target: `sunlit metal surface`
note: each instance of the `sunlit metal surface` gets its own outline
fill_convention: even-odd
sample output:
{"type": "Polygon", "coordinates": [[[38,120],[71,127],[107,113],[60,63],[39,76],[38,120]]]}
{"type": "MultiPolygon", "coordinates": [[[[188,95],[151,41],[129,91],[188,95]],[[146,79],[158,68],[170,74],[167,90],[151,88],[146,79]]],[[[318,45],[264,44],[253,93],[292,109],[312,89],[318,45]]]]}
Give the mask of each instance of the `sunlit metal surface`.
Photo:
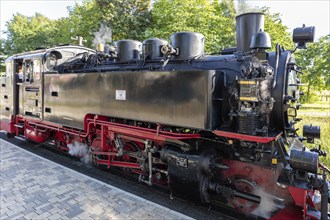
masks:
{"type": "Polygon", "coordinates": [[[45,120],[79,128],[83,128],[83,120],[87,112],[90,113],[121,118],[162,123],[166,124],[196,128],[209,129],[212,125],[211,121],[212,119],[211,105],[212,101],[212,81],[215,71],[210,70],[204,71],[200,71],[152,72],[116,72],[94,73],[66,74],[44,74],[45,85],[44,98],[45,116],[45,120]]]}

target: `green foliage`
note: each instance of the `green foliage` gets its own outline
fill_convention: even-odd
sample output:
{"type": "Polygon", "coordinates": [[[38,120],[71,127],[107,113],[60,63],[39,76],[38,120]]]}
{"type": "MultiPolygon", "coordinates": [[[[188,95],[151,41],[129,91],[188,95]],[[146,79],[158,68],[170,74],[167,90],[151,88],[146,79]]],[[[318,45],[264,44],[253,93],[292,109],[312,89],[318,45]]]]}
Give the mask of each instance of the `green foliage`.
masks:
{"type": "Polygon", "coordinates": [[[78,44],[77,41],[72,40],[72,39],[70,38],[78,36],[74,33],[73,34],[73,30],[71,27],[69,18],[64,18],[64,17],[55,21],[55,28],[54,33],[56,37],[56,45],[67,44],[78,44]]]}
{"type": "Polygon", "coordinates": [[[282,19],[280,18],[280,14],[278,13],[273,14],[269,12],[269,8],[264,7],[263,9],[262,7],[262,11],[265,15],[265,32],[266,32],[270,35],[272,44],[272,49],[274,52],[276,44],[280,44],[282,46],[287,49],[292,49],[294,46],[293,42],[287,27],[286,26],[282,24],[282,19]]]}
{"type": "Polygon", "coordinates": [[[5,48],[5,41],[4,39],[0,39],[0,73],[5,72],[5,68],[4,61],[6,57],[5,53],[6,54],[5,50],[4,46],[5,48]]]}
{"type": "Polygon", "coordinates": [[[93,47],[94,32],[97,32],[102,24],[112,29],[112,40],[129,39],[133,39],[142,40],[144,37],[144,33],[149,23],[149,7],[150,1],[140,0],[86,0],[81,5],[77,4],[73,7],[69,8],[69,18],[61,21],[61,25],[65,28],[61,28],[60,31],[66,30],[66,34],[62,34],[62,39],[71,41],[71,37],[82,36],[87,41],[86,46],[93,47]]]}
{"type": "MultiPolygon", "coordinates": [[[[51,20],[40,14],[30,17],[19,14],[14,15],[13,19],[7,23],[7,29],[8,39],[5,44],[5,47],[10,54],[31,50],[37,47],[44,46],[49,47],[57,44],[74,43],[72,37],[82,36],[87,42],[85,46],[93,47],[94,32],[98,31],[101,24],[104,24],[112,29],[112,40],[129,39],[134,39],[142,41],[148,37],[158,37],[168,39],[171,34],[180,31],[193,31],[201,33],[205,36],[205,47],[206,52],[216,52],[225,47],[235,46],[235,10],[233,0],[212,1],[208,0],[157,0],[153,2],[152,10],[150,10],[150,0],[86,0],[81,3],[69,8],[69,17],[56,20],[51,20]]],[[[279,14],[270,14],[267,8],[263,8],[266,15],[266,24],[265,28],[270,34],[274,45],[279,42],[282,46],[290,47],[292,44],[287,32],[286,27],[282,25],[279,14]]]]}
{"type": "Polygon", "coordinates": [[[314,148],[316,147],[318,143],[322,145],[322,150],[326,151],[328,155],[327,157],[322,157],[320,158],[321,162],[325,164],[326,166],[330,167],[330,156],[329,158],[330,150],[330,117],[328,113],[329,113],[330,109],[329,103],[324,103],[318,106],[314,104],[310,104],[308,109],[304,110],[299,110],[298,113],[298,118],[302,118],[302,122],[297,123],[296,129],[297,128],[299,128],[298,133],[301,137],[302,135],[303,125],[307,124],[311,124],[315,125],[320,126],[321,130],[321,136],[320,140],[316,140],[316,144],[308,144],[304,142],[309,148],[314,148]],[[310,107],[314,106],[314,108],[310,107]]]}
{"type": "Polygon", "coordinates": [[[305,50],[301,50],[296,53],[296,58],[297,62],[301,67],[304,73],[302,76],[302,81],[308,85],[302,88],[306,94],[306,98],[305,96],[303,101],[310,102],[312,97],[312,90],[320,91],[321,90],[330,90],[330,35],[328,35],[323,37],[317,42],[308,45],[308,48],[305,50]]]}
{"type": "Polygon", "coordinates": [[[75,6],[68,8],[69,12],[69,17],[60,21],[60,25],[65,28],[60,28],[58,32],[63,32],[62,39],[69,42],[73,42],[72,41],[71,37],[75,37],[80,36],[87,41],[86,46],[92,47],[92,42],[94,37],[93,33],[98,30],[102,21],[100,10],[98,8],[95,0],[86,0],[81,5],[77,4],[75,6]]]}
{"type": "Polygon", "coordinates": [[[221,47],[234,45],[235,39],[235,21],[234,17],[235,15],[234,4],[232,0],[225,0],[220,2],[216,1],[202,0],[158,0],[154,2],[152,12],[152,25],[147,30],[147,36],[168,39],[171,34],[181,31],[192,31],[202,33],[205,37],[205,47],[207,52],[219,51],[221,47]]]}
{"type": "Polygon", "coordinates": [[[55,26],[55,22],[44,16],[38,13],[31,17],[22,15],[18,13],[7,23],[8,30],[4,33],[7,33],[8,38],[5,47],[8,52],[13,53],[19,53],[25,51],[33,50],[38,47],[45,46],[52,46],[55,42],[56,39],[54,35],[55,26]]]}
{"type": "Polygon", "coordinates": [[[112,29],[114,40],[125,39],[132,39],[143,40],[145,37],[145,29],[149,26],[150,10],[149,12],[150,1],[146,0],[86,0],[81,4],[75,4],[75,6],[68,8],[69,14],[69,18],[61,18],[57,20],[51,20],[37,12],[35,16],[28,17],[17,13],[7,24],[7,32],[8,38],[5,46],[10,54],[18,53],[31,50],[41,46],[49,47],[57,44],[76,43],[72,38],[79,36],[83,37],[86,42],[85,45],[89,47],[93,47],[94,32],[98,31],[102,23],[106,25],[112,29]]]}
{"type": "Polygon", "coordinates": [[[151,0],[95,0],[96,5],[101,15],[101,21],[113,30],[113,40],[115,41],[123,39],[133,39],[141,41],[145,39],[145,32],[147,28],[150,24],[150,8],[151,0]]]}
{"type": "MultiPolygon", "coordinates": [[[[308,93],[307,91],[307,95],[302,95],[299,100],[300,100],[301,103],[314,103],[318,101],[319,101],[319,97],[317,93],[315,92],[317,91],[311,90],[308,93]]],[[[307,90],[308,92],[308,85],[305,90],[305,88],[300,89],[304,92],[305,94],[307,90]]]]}

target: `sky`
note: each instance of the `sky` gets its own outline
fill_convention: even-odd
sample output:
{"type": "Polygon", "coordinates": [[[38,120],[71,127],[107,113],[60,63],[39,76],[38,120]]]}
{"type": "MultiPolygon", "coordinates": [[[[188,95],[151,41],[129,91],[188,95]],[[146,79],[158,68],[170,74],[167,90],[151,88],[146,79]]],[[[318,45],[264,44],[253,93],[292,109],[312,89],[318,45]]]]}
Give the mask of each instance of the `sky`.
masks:
{"type": "Polygon", "coordinates": [[[315,36],[317,40],[320,36],[324,36],[330,34],[330,0],[249,0],[248,2],[252,5],[259,7],[265,6],[269,7],[272,13],[280,13],[283,24],[287,26],[290,32],[296,27],[300,27],[304,24],[307,26],[315,26],[315,36]]]}
{"type": "Polygon", "coordinates": [[[12,19],[14,14],[19,13],[28,16],[33,16],[37,12],[38,12],[51,19],[57,19],[63,17],[67,17],[68,13],[67,6],[74,6],[76,2],[81,4],[82,0],[0,0],[0,25],[1,37],[3,38],[6,36],[2,33],[5,29],[5,23],[12,19]]]}
{"type": "MultiPolygon", "coordinates": [[[[248,2],[251,6],[260,7],[265,6],[270,7],[270,11],[273,13],[280,13],[283,24],[287,26],[290,33],[296,27],[301,27],[303,23],[307,26],[316,26],[316,31],[315,35],[317,40],[320,36],[324,36],[330,33],[330,0],[248,0],[248,2]]],[[[52,19],[56,19],[62,17],[67,17],[68,13],[67,6],[73,6],[76,2],[81,3],[81,0],[0,0],[0,8],[1,38],[5,37],[4,32],[6,22],[10,20],[13,16],[13,14],[20,13],[24,15],[31,16],[38,12],[52,19]]]]}

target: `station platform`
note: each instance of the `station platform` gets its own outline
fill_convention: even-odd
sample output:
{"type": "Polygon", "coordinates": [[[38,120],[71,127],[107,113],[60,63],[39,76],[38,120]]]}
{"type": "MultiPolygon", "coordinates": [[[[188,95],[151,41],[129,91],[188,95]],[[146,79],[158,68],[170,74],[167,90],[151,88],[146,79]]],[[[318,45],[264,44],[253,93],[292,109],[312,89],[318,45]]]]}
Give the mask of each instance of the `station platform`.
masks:
{"type": "Polygon", "coordinates": [[[187,216],[165,207],[102,182],[36,155],[18,147],[4,140],[0,139],[0,219],[64,219],[173,219],[193,219],[187,216]]]}

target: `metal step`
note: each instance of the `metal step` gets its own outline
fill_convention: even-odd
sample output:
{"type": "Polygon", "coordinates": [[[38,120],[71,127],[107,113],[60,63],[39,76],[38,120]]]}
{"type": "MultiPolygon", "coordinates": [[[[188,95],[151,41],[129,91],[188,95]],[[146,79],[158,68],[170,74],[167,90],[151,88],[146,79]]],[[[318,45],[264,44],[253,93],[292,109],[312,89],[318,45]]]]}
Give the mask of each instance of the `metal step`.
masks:
{"type": "Polygon", "coordinates": [[[20,128],[24,128],[24,124],[16,124],[13,126],[20,128]]]}

